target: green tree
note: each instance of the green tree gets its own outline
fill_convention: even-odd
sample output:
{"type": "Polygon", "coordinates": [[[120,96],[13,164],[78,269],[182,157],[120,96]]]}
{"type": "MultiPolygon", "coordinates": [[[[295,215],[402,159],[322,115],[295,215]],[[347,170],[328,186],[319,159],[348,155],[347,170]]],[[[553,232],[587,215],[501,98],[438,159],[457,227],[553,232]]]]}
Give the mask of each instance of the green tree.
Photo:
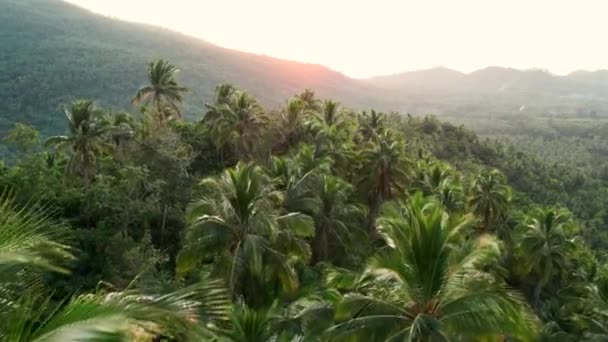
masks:
{"type": "Polygon", "coordinates": [[[219,340],[222,342],[240,342],[244,341],[251,342],[264,342],[273,340],[279,333],[279,324],[281,319],[276,306],[256,310],[248,307],[243,304],[235,304],[231,316],[231,327],[223,333],[219,340]]]}
{"type": "Polygon", "coordinates": [[[378,139],[362,152],[363,168],[359,171],[360,177],[360,185],[367,196],[369,208],[368,229],[371,233],[374,229],[374,223],[383,202],[393,198],[393,196],[404,192],[405,183],[408,179],[408,168],[409,161],[404,152],[405,148],[404,143],[390,132],[383,132],[378,139]]]}
{"type": "Polygon", "coordinates": [[[68,124],[70,135],[52,136],[45,141],[47,145],[53,146],[57,149],[71,148],[71,155],[69,161],[66,166],[67,173],[71,175],[77,172],[81,174],[86,185],[88,185],[93,175],[93,170],[98,158],[104,150],[105,146],[103,137],[107,130],[107,126],[102,118],[102,112],[96,108],[93,101],[85,100],[76,100],[70,107],[65,110],[65,114],[68,124]]]}
{"type": "Polygon", "coordinates": [[[500,224],[499,220],[504,220],[510,208],[511,198],[511,189],[506,183],[504,175],[495,169],[481,172],[473,181],[470,191],[469,205],[471,209],[481,220],[481,227],[482,231],[487,232],[492,224],[500,224]]]}
{"type": "Polygon", "coordinates": [[[286,150],[302,141],[307,132],[306,125],[307,112],[305,103],[301,100],[297,98],[293,98],[288,100],[284,109],[280,112],[277,125],[277,129],[280,139],[275,144],[274,150],[281,152],[286,150]]]}
{"type": "Polygon", "coordinates": [[[570,214],[566,211],[553,208],[536,208],[525,219],[521,227],[521,233],[518,237],[517,245],[521,257],[523,261],[528,274],[533,274],[535,278],[535,284],[533,292],[533,302],[537,308],[540,304],[541,296],[543,288],[558,274],[563,270],[567,262],[567,253],[572,244],[567,234],[573,230],[573,223],[570,214]]]}
{"type": "Polygon", "coordinates": [[[337,177],[329,175],[325,175],[320,180],[320,188],[318,192],[318,196],[320,207],[314,216],[315,222],[315,234],[312,244],[314,262],[333,261],[339,260],[340,256],[357,254],[348,251],[351,248],[357,246],[354,242],[354,238],[365,238],[364,231],[357,230],[358,219],[364,217],[365,211],[358,205],[350,202],[353,192],[352,186],[343,180],[337,177]]]}
{"type": "Polygon", "coordinates": [[[256,140],[259,136],[261,129],[267,125],[268,119],[264,113],[262,108],[253,97],[246,92],[233,90],[226,99],[223,97],[225,90],[221,88],[217,91],[218,96],[217,103],[213,105],[208,105],[208,110],[203,120],[209,125],[216,146],[221,150],[228,142],[233,142],[237,153],[237,159],[242,160],[249,158],[253,152],[251,148],[256,140]]]}
{"type": "Polygon", "coordinates": [[[135,105],[149,103],[160,117],[159,118],[163,119],[167,112],[171,115],[181,117],[181,111],[180,106],[183,100],[184,94],[189,90],[179,85],[175,77],[176,73],[180,70],[167,61],[160,59],[149,63],[147,73],[149,84],[139,89],[131,101],[135,105]]]}
{"type": "Polygon", "coordinates": [[[31,153],[39,146],[40,142],[40,134],[37,130],[32,127],[28,125],[17,123],[8,133],[6,137],[2,139],[6,143],[15,147],[21,154],[31,153]]]}
{"type": "Polygon", "coordinates": [[[338,319],[344,321],[329,330],[329,336],[338,340],[343,337],[353,336],[363,340],[397,341],[474,340],[480,337],[500,341],[505,335],[529,340],[536,333],[533,317],[521,298],[505,286],[501,280],[484,270],[484,266],[495,263],[500,254],[497,242],[491,236],[484,236],[469,240],[465,238],[470,217],[449,216],[435,200],[426,199],[418,192],[411,200],[407,208],[391,207],[378,219],[378,228],[388,245],[370,259],[363,277],[353,284],[360,292],[347,295],[337,309],[338,319]]]}
{"type": "Polygon", "coordinates": [[[372,110],[371,109],[370,113],[364,112],[358,116],[359,122],[359,132],[363,138],[364,141],[368,141],[376,138],[380,134],[384,131],[385,127],[386,115],[383,113],[372,110]]]}
{"type": "Polygon", "coordinates": [[[306,89],[301,93],[297,95],[296,94],[296,98],[300,100],[304,105],[305,109],[308,110],[316,112],[321,110],[321,102],[320,100],[316,98],[315,93],[312,89],[306,89]]]}
{"type": "Polygon", "coordinates": [[[178,272],[183,273],[189,271],[206,258],[215,258],[218,272],[224,276],[233,296],[244,295],[247,300],[260,305],[259,301],[263,299],[264,293],[256,292],[257,286],[264,287],[265,277],[271,277],[273,281],[279,280],[284,292],[293,291],[298,285],[298,279],[293,266],[300,262],[307,263],[310,256],[310,248],[304,239],[314,235],[314,224],[309,216],[299,213],[281,213],[280,208],[282,193],[276,190],[273,185],[258,166],[238,164],[234,169],[227,169],[220,178],[212,177],[202,180],[203,198],[192,203],[188,212],[189,227],[186,234],[185,244],[178,261],[178,272]]]}
{"type": "Polygon", "coordinates": [[[424,160],[418,162],[412,180],[412,186],[416,191],[420,191],[426,195],[433,195],[439,200],[447,211],[451,213],[460,212],[465,209],[465,196],[461,185],[460,178],[456,171],[448,165],[438,161],[429,162],[424,160]]]}

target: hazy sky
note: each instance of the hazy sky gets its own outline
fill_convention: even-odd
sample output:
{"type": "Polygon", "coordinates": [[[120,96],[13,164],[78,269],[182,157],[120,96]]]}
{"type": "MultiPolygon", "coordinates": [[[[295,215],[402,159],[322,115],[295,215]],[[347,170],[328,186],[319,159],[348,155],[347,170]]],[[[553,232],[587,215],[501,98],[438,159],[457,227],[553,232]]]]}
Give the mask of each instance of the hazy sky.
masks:
{"type": "Polygon", "coordinates": [[[151,23],[199,37],[221,46],[288,59],[321,64],[355,77],[360,77],[440,66],[469,71],[491,65],[509,66],[519,68],[537,67],[561,74],[580,69],[608,69],[608,1],[596,0],[324,0],[68,0],[97,12],[132,21],[151,23]]]}

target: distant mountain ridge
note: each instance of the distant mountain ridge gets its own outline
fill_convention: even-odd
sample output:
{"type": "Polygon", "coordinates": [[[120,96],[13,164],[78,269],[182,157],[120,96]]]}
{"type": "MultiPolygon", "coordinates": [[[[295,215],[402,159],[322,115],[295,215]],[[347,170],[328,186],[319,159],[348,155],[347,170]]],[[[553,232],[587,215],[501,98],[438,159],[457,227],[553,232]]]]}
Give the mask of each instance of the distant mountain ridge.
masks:
{"type": "Polygon", "coordinates": [[[537,89],[541,87],[543,91],[562,92],[566,94],[570,92],[577,92],[583,89],[587,92],[595,92],[599,95],[605,95],[606,89],[598,88],[585,89],[584,86],[594,86],[604,84],[608,87],[608,70],[586,71],[576,71],[563,76],[551,74],[547,71],[539,69],[530,69],[524,70],[501,67],[489,67],[466,73],[442,67],[429,69],[398,73],[391,75],[373,77],[366,80],[372,84],[393,90],[407,90],[408,87],[438,91],[443,89],[453,91],[465,91],[476,86],[478,91],[492,92],[497,91],[503,91],[509,89],[537,89]]]}
{"type": "Polygon", "coordinates": [[[556,76],[540,70],[524,70],[490,67],[467,74],[444,68],[439,68],[364,79],[353,79],[323,66],[296,62],[222,48],[201,40],[154,26],[125,22],[98,15],[60,0],[1,0],[0,8],[0,135],[15,122],[24,121],[35,125],[46,133],[54,133],[63,127],[62,117],[58,114],[60,106],[76,98],[90,98],[109,108],[130,109],[129,99],[141,85],[146,84],[145,63],[156,58],[165,58],[180,68],[179,81],[190,89],[185,106],[188,118],[201,117],[204,102],[210,101],[215,86],[222,82],[230,82],[249,91],[269,108],[276,108],[289,97],[307,88],[313,88],[320,97],[331,97],[355,109],[374,108],[419,114],[479,115],[542,114],[582,114],[608,115],[608,71],[576,72],[566,76],[556,76]]]}
{"type": "Polygon", "coordinates": [[[564,76],[555,75],[543,70],[536,69],[522,70],[500,67],[488,67],[468,73],[464,73],[445,68],[437,68],[369,78],[367,82],[386,91],[400,94],[401,98],[409,100],[408,104],[403,103],[408,110],[413,107],[413,112],[422,113],[493,115],[521,114],[544,115],[591,115],[608,116],[608,70],[590,71],[577,71],[564,76]]]}

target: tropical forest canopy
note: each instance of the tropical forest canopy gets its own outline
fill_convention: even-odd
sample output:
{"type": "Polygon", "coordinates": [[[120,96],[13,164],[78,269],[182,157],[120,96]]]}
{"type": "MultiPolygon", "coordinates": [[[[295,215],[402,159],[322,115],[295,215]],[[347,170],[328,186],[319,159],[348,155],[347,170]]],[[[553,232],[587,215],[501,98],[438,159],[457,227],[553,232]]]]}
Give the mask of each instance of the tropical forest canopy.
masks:
{"type": "Polygon", "coordinates": [[[78,341],[89,340],[178,341],[538,341],[600,341],[608,338],[608,270],[605,265],[602,210],[592,205],[606,188],[603,180],[565,167],[561,169],[499,140],[481,139],[473,132],[430,116],[421,117],[376,111],[354,111],[309,89],[288,98],[278,110],[266,110],[253,95],[230,84],[218,84],[213,100],[200,109],[205,114],[195,120],[183,119],[183,104],[190,92],[176,77],[178,69],[167,60],[156,60],[147,64],[147,84],[125,98],[138,111],[112,111],[91,100],[76,99],[64,106],[65,134],[43,138],[33,126],[16,124],[3,140],[18,156],[0,169],[0,254],[2,262],[0,338],[6,341],[78,341]]]}
{"type": "Polygon", "coordinates": [[[7,0],[0,3],[0,128],[4,158],[0,162],[0,327],[0,341],[576,341],[608,341],[608,272],[605,249],[608,245],[608,128],[601,84],[603,72],[556,77],[542,72],[490,68],[467,75],[442,69],[356,81],[321,67],[293,63],[228,50],[157,28],[114,21],[53,0],[7,0]]]}

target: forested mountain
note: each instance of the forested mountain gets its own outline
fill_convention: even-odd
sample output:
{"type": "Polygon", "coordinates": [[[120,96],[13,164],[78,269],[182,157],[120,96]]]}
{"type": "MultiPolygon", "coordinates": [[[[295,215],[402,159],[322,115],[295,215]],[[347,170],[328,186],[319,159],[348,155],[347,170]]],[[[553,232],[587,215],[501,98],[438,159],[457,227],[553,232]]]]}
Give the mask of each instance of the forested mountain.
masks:
{"type": "Polygon", "coordinates": [[[186,110],[191,117],[200,117],[202,104],[210,100],[215,86],[222,82],[237,82],[257,96],[266,105],[276,105],[285,98],[307,88],[315,88],[319,94],[343,99],[353,106],[369,106],[380,101],[364,82],[354,80],[321,66],[288,61],[225,49],[197,39],[156,27],[124,22],[101,16],[58,0],[2,0],[0,6],[0,131],[5,132],[12,121],[27,121],[49,133],[56,133],[62,130],[56,115],[58,107],[75,98],[95,98],[105,105],[117,108],[127,108],[128,103],[122,95],[137,90],[145,73],[145,64],[155,57],[168,58],[185,70],[179,77],[181,82],[192,90],[187,99],[186,110]]]}
{"type": "Polygon", "coordinates": [[[466,74],[442,68],[411,72],[362,80],[350,78],[322,66],[294,62],[222,48],[197,39],[156,27],[125,22],[98,15],[58,0],[2,0],[0,6],[0,131],[4,133],[14,122],[23,121],[33,124],[47,134],[56,133],[66,128],[56,118],[59,108],[75,98],[93,98],[110,107],[124,109],[129,107],[122,94],[136,91],[145,72],[144,64],[154,58],[167,58],[184,70],[178,77],[181,83],[191,89],[184,102],[186,117],[200,118],[202,105],[211,99],[214,85],[223,82],[237,83],[252,93],[265,105],[276,108],[285,98],[308,88],[315,89],[319,95],[335,98],[353,108],[373,108],[421,115],[428,114],[481,117],[513,115],[608,116],[608,78],[605,71],[573,73],[563,77],[536,70],[520,70],[492,67],[466,74]]]}

